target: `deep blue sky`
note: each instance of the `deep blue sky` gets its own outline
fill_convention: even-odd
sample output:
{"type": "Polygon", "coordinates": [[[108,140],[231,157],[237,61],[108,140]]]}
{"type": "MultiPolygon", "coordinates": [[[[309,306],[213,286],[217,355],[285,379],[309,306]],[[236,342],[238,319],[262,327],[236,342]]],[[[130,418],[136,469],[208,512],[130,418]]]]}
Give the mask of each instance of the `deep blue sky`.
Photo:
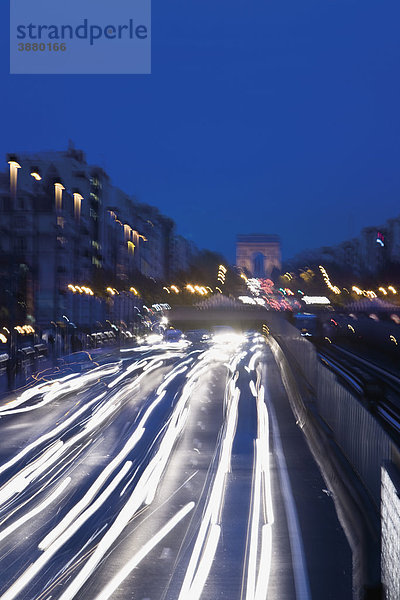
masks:
{"type": "Polygon", "coordinates": [[[104,166],[117,186],[137,195],[140,200],[155,205],[177,222],[179,232],[203,247],[219,250],[234,261],[235,234],[253,232],[278,233],[282,239],[284,256],[289,257],[304,248],[336,243],[357,234],[363,226],[382,223],[385,219],[400,214],[400,82],[400,1],[392,0],[152,0],[152,76],[31,76],[9,75],[8,27],[8,2],[2,0],[0,10],[0,96],[1,116],[0,157],[10,151],[66,148],[69,139],[86,152],[88,161],[104,166]]]}

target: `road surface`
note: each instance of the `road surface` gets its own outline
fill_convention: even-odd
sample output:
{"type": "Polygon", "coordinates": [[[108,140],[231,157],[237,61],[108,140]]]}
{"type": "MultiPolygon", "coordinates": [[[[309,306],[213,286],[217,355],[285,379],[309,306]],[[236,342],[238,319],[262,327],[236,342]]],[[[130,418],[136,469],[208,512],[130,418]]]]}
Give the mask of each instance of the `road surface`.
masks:
{"type": "Polygon", "coordinates": [[[2,399],[0,408],[0,600],[26,599],[161,600],[228,600],[351,599],[351,553],[335,513],[333,500],[308,450],[303,434],[295,423],[273,357],[263,337],[255,333],[245,336],[223,333],[204,343],[158,343],[125,349],[92,362],[77,363],[61,372],[43,372],[35,385],[2,399]]]}

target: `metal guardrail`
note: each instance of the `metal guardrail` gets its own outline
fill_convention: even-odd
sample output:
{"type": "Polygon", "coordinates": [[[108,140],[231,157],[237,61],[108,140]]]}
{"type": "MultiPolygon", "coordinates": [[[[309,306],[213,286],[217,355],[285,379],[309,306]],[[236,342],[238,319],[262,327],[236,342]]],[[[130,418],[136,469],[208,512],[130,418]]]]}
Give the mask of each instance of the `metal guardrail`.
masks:
{"type": "Polygon", "coordinates": [[[378,417],[381,423],[386,429],[389,434],[393,436],[393,441],[400,446],[400,378],[388,371],[368,360],[340,347],[334,345],[326,350],[318,353],[320,360],[342,380],[346,382],[357,394],[368,410],[378,417]]]}
{"type": "Polygon", "coordinates": [[[360,395],[355,389],[351,389],[350,382],[355,386],[361,387],[361,383],[355,375],[342,369],[343,381],[339,381],[336,374],[319,360],[317,351],[313,344],[303,337],[298,330],[279,315],[270,313],[266,315],[265,321],[268,325],[271,333],[281,346],[289,362],[304,379],[312,394],[318,413],[330,429],[334,440],[361,480],[378,510],[380,506],[381,466],[384,461],[391,461],[395,442],[377,418],[360,399],[360,395]],[[347,383],[343,380],[347,376],[347,383]]]}

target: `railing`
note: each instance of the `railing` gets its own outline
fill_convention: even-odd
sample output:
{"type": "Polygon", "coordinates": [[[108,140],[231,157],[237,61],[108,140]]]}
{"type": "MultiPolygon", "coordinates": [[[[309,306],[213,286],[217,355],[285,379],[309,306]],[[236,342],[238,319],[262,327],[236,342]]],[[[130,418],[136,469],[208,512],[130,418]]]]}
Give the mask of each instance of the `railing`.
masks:
{"type": "Polygon", "coordinates": [[[398,447],[393,438],[371,413],[356,391],[352,391],[348,381],[339,382],[338,376],[319,361],[315,347],[292,326],[279,315],[267,314],[265,320],[272,335],[271,346],[280,366],[297,419],[309,438],[310,445],[339,502],[340,510],[353,555],[353,579],[354,599],[383,598],[382,585],[387,598],[399,599],[400,587],[397,575],[400,553],[398,547],[400,504],[399,500],[400,482],[392,474],[391,469],[398,473],[396,466],[400,461],[398,447]],[[353,469],[343,467],[330,443],[331,438],[353,469]],[[302,392],[289,390],[290,386],[297,389],[296,380],[300,381],[299,388],[302,392]]]}
{"type": "Polygon", "coordinates": [[[351,391],[339,383],[337,376],[323,365],[318,358],[317,350],[297,329],[277,314],[267,314],[266,321],[272,334],[281,346],[291,365],[300,372],[308,385],[319,414],[331,430],[333,438],[358,475],[368,491],[378,510],[380,506],[381,465],[392,458],[394,444],[392,439],[374,417],[351,391]]]}

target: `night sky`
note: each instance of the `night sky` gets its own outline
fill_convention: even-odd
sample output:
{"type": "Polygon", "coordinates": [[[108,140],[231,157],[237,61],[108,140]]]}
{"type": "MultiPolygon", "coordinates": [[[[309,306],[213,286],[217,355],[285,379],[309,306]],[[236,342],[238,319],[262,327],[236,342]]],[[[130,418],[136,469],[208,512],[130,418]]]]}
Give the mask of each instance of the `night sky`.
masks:
{"type": "Polygon", "coordinates": [[[152,0],[152,75],[9,76],[9,26],[8,1],[2,0],[0,12],[0,90],[1,120],[0,155],[5,158],[5,153],[22,150],[66,149],[69,139],[86,152],[88,162],[104,166],[115,184],[144,202],[152,204],[176,221],[179,232],[203,247],[218,250],[234,261],[235,234],[257,232],[280,234],[285,258],[303,249],[333,244],[358,234],[362,226],[378,225],[400,213],[400,81],[400,0],[152,0]]]}

